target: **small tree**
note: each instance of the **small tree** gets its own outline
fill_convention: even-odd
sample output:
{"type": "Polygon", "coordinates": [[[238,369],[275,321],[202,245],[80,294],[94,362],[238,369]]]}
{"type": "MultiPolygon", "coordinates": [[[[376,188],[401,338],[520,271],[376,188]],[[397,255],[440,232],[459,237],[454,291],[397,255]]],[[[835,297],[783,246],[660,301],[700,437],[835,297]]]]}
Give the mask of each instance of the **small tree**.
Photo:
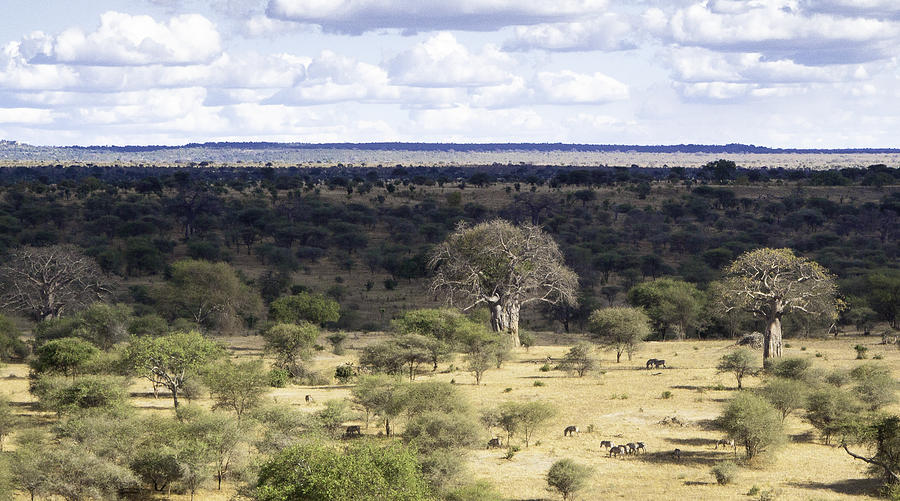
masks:
{"type": "Polygon", "coordinates": [[[589,318],[589,332],[599,343],[616,352],[616,360],[619,364],[622,353],[627,353],[630,361],[631,356],[638,346],[650,333],[649,318],[641,309],[625,307],[613,307],[593,311],[589,318]]]}
{"type": "Polygon", "coordinates": [[[857,383],[853,390],[861,402],[870,410],[874,411],[897,401],[896,391],[897,383],[891,374],[891,369],[884,365],[875,363],[865,363],[852,369],[849,376],[857,383]]]}
{"type": "Polygon", "coordinates": [[[874,423],[870,424],[864,434],[864,441],[874,445],[876,449],[875,456],[867,457],[850,451],[846,442],[841,445],[850,456],[863,461],[870,465],[872,474],[881,476],[887,484],[900,484],[900,417],[894,416],[887,416],[874,423]]]}
{"type": "Polygon", "coordinates": [[[31,392],[39,398],[42,407],[55,412],[60,415],[78,410],[85,409],[121,410],[125,407],[127,399],[127,381],[120,377],[108,376],[87,375],[74,380],[69,380],[56,376],[41,376],[32,382],[31,392]]]}
{"type": "Polygon", "coordinates": [[[385,375],[362,376],[358,383],[351,391],[352,401],[364,409],[366,413],[366,425],[371,414],[376,414],[382,418],[384,422],[386,436],[391,436],[393,432],[391,425],[392,421],[403,412],[406,402],[405,384],[396,378],[385,375]]]}
{"type": "Polygon", "coordinates": [[[548,471],[546,479],[549,486],[557,491],[562,495],[564,500],[567,500],[576,492],[584,488],[591,473],[591,468],[577,463],[570,459],[562,459],[555,462],[548,471]]]}
{"type": "Polygon", "coordinates": [[[224,354],[223,349],[216,343],[207,339],[197,331],[190,332],[176,332],[163,337],[133,338],[126,352],[126,359],[133,370],[139,375],[146,378],[156,385],[160,385],[168,389],[172,394],[174,407],[178,407],[178,393],[190,379],[209,363],[214,361],[224,354]]]}
{"type": "Polygon", "coordinates": [[[128,340],[128,327],[132,320],[132,309],[128,305],[122,304],[111,305],[104,303],[94,303],[86,309],[78,314],[77,318],[79,327],[75,330],[75,335],[91,341],[104,350],[108,350],[117,343],[128,340]]]}
{"type": "Polygon", "coordinates": [[[551,404],[543,402],[529,402],[520,405],[520,419],[526,447],[528,447],[530,440],[536,431],[545,425],[547,421],[556,414],[556,410],[551,404]]]}
{"type": "Polygon", "coordinates": [[[809,359],[797,357],[786,357],[767,364],[767,371],[773,375],[780,378],[789,379],[800,381],[805,381],[810,379],[812,363],[809,359]]]}
{"type": "Polygon", "coordinates": [[[67,376],[76,377],[80,371],[91,359],[99,354],[99,350],[94,345],[87,341],[79,338],[69,337],[49,341],[36,350],[36,358],[32,361],[31,366],[34,371],[40,373],[48,372],[53,373],[61,373],[67,376]]]}
{"type": "Polygon", "coordinates": [[[664,339],[669,326],[674,326],[677,339],[684,339],[690,330],[698,325],[704,302],[703,294],[692,284],[679,280],[668,278],[662,278],[638,284],[628,292],[628,300],[634,306],[644,308],[656,327],[657,333],[664,339]]]}
{"type": "Polygon", "coordinates": [[[216,402],[213,408],[226,408],[234,411],[239,421],[246,410],[257,406],[269,383],[269,376],[263,368],[263,361],[258,359],[241,362],[236,362],[227,361],[213,366],[205,371],[204,378],[212,396],[216,402]]]}
{"type": "Polygon", "coordinates": [[[337,322],[340,318],[340,306],[338,302],[321,294],[303,292],[294,295],[282,297],[271,303],[269,316],[272,321],[287,323],[299,323],[308,322],[316,325],[323,326],[327,323],[337,322]]]}
{"type": "Polygon", "coordinates": [[[757,371],[753,361],[754,357],[753,353],[748,348],[741,348],[733,352],[722,356],[717,366],[717,373],[724,373],[729,372],[734,374],[737,380],[737,385],[738,389],[742,389],[742,381],[745,376],[750,375],[755,375],[757,371]]]}
{"type": "Polygon", "coordinates": [[[0,362],[15,359],[22,359],[26,357],[29,351],[27,346],[20,338],[20,333],[18,329],[11,320],[0,314],[0,362]]]}
{"type": "Polygon", "coordinates": [[[593,346],[586,342],[579,342],[571,348],[563,358],[561,365],[564,369],[581,377],[595,368],[597,364],[596,359],[593,354],[593,346]]]}
{"type": "Polygon", "coordinates": [[[751,393],[741,392],[731,401],[717,420],[718,425],[727,433],[729,437],[742,444],[746,451],[747,458],[750,459],[781,444],[785,439],[780,413],[763,398],[751,393]]]}
{"type": "Polygon", "coordinates": [[[328,335],[326,338],[332,346],[332,353],[336,355],[342,355],[344,352],[344,348],[343,343],[346,341],[347,337],[346,333],[340,332],[339,332],[328,335]]]}
{"type": "Polygon", "coordinates": [[[824,440],[825,444],[829,444],[831,436],[845,434],[852,426],[859,407],[846,392],[838,388],[827,386],[811,392],[807,398],[805,418],[820,432],[824,440]]]}
{"type": "Polygon", "coordinates": [[[480,381],[481,381],[485,372],[495,366],[495,356],[488,350],[477,351],[466,356],[467,366],[468,370],[475,376],[475,385],[480,385],[480,381]]]}
{"type": "Polygon", "coordinates": [[[791,379],[780,378],[776,378],[771,380],[760,390],[760,394],[765,398],[781,413],[782,421],[794,411],[803,407],[809,391],[808,385],[804,382],[791,379]]]}
{"type": "Polygon", "coordinates": [[[266,350],[274,354],[276,358],[276,366],[290,371],[294,377],[299,376],[303,360],[310,358],[312,348],[318,338],[319,330],[315,325],[304,321],[298,324],[284,323],[275,324],[265,331],[263,335],[265,342],[266,350]]]}

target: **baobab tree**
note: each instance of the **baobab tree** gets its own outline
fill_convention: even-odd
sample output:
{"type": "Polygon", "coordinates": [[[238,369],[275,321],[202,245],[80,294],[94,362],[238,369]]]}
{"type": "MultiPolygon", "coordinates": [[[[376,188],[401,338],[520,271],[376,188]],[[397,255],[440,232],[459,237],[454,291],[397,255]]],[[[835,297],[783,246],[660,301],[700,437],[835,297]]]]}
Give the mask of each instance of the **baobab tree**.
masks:
{"type": "Polygon", "coordinates": [[[834,277],[823,267],[816,262],[795,255],[791,249],[780,249],[762,248],[741,254],[726,270],[726,278],[722,283],[723,304],[726,310],[743,309],[765,321],[763,360],[773,357],[781,357],[783,348],[781,320],[784,314],[793,311],[814,315],[825,315],[835,318],[840,302],[836,299],[837,287],[834,277]]]}
{"type": "Polygon", "coordinates": [[[112,291],[111,281],[102,271],[94,259],[85,255],[75,245],[54,245],[45,247],[21,247],[11,252],[5,263],[0,266],[0,308],[20,311],[37,320],[45,320],[74,312],[102,299],[112,291]]]}
{"type": "Polygon", "coordinates": [[[431,289],[446,296],[451,304],[458,298],[467,301],[465,311],[482,304],[489,308],[493,331],[507,333],[513,346],[520,346],[518,328],[520,307],[530,303],[541,302],[556,304],[562,302],[575,304],[578,279],[576,274],[564,264],[563,257],[555,241],[538,227],[530,224],[515,226],[501,218],[471,227],[462,222],[448,239],[437,247],[431,256],[429,266],[435,271],[431,289]]]}

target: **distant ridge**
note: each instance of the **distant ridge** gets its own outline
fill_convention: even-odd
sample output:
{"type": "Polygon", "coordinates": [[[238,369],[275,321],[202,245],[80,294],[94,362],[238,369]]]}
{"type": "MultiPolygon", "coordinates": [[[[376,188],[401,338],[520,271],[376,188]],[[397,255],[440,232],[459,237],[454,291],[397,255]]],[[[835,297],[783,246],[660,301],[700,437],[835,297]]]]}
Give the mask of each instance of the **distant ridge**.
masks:
{"type": "MultiPolygon", "coordinates": [[[[660,145],[585,144],[567,143],[434,143],[412,142],[320,143],[240,142],[206,142],[204,143],[190,143],[178,146],[158,145],[134,146],[60,146],[43,148],[116,152],[147,152],[197,148],[259,150],[273,149],[292,150],[320,150],[325,149],[383,151],[442,151],[472,152],[485,151],[534,151],[678,153],[761,154],[891,154],[900,153],[900,148],[773,148],[749,144],[731,143],[723,145],[695,144],[660,145]]],[[[29,146],[15,141],[2,141],[3,145],[29,146]]]]}

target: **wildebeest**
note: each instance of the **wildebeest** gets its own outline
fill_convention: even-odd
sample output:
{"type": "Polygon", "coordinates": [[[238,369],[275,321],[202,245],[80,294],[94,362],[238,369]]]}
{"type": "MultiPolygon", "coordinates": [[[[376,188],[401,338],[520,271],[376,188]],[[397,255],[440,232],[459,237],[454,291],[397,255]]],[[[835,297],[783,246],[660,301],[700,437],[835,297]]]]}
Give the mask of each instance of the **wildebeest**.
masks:
{"type": "Polygon", "coordinates": [[[313,397],[311,395],[307,394],[305,397],[306,404],[307,403],[313,403],[314,401],[313,397]]]}
{"type": "Polygon", "coordinates": [[[736,450],[736,445],[734,440],[732,439],[721,439],[716,441],[715,450],[716,448],[717,450],[720,445],[724,448],[728,447],[732,447],[735,452],[736,450]]]}
{"type": "Polygon", "coordinates": [[[488,448],[498,448],[502,446],[501,441],[499,437],[495,437],[490,439],[487,445],[488,448]]]}
{"type": "Polygon", "coordinates": [[[624,446],[614,446],[609,449],[608,457],[618,456],[622,454],[625,454],[625,451],[624,446]]]}
{"type": "Polygon", "coordinates": [[[645,444],[642,442],[636,442],[636,451],[641,451],[646,452],[645,444]]]}
{"type": "Polygon", "coordinates": [[[346,427],[345,435],[346,437],[359,436],[361,436],[361,429],[359,425],[350,425],[346,427]]]}
{"type": "Polygon", "coordinates": [[[580,432],[579,428],[577,426],[571,425],[573,426],[567,426],[564,430],[564,436],[570,436],[580,432]]]}
{"type": "Polygon", "coordinates": [[[674,459],[679,460],[681,459],[682,451],[678,448],[676,448],[671,454],[674,459]]]}
{"type": "Polygon", "coordinates": [[[612,441],[606,440],[600,442],[600,447],[606,447],[608,450],[615,445],[612,441]]]}

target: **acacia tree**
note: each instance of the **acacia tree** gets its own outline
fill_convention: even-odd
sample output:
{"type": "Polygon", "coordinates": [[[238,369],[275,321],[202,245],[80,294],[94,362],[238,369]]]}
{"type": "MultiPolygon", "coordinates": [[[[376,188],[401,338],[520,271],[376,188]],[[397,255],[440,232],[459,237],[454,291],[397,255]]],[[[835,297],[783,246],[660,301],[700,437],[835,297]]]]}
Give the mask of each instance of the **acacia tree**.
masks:
{"type": "Polygon", "coordinates": [[[628,353],[629,360],[639,344],[650,334],[649,319],[642,309],[626,307],[612,307],[593,311],[589,319],[589,330],[592,337],[596,339],[599,343],[616,352],[617,362],[619,364],[622,353],[628,353]]]}
{"type": "Polygon", "coordinates": [[[223,349],[216,343],[203,337],[201,333],[195,332],[178,332],[160,337],[133,338],[126,352],[126,359],[134,371],[154,384],[166,387],[172,393],[174,408],[178,408],[178,393],[187,381],[206,365],[223,355],[223,349]]]}
{"type": "Polygon", "coordinates": [[[742,254],[725,270],[727,277],[723,282],[722,292],[725,300],[726,310],[743,309],[764,320],[766,325],[763,352],[764,359],[782,356],[783,348],[781,321],[784,314],[794,311],[814,315],[825,315],[835,319],[838,303],[836,299],[837,287],[834,277],[818,263],[795,255],[791,249],[780,249],[762,248],[742,254]]]}
{"type": "Polygon", "coordinates": [[[0,265],[0,308],[20,311],[29,315],[36,320],[55,318],[100,300],[112,291],[113,286],[94,259],[85,255],[75,245],[55,245],[44,247],[22,247],[13,251],[4,264],[0,265]]]}
{"type": "Polygon", "coordinates": [[[664,339],[669,326],[674,326],[675,334],[678,339],[684,339],[690,330],[698,324],[703,304],[703,294],[692,284],[682,281],[669,278],[662,278],[638,284],[628,292],[628,301],[635,306],[643,307],[656,326],[660,335],[664,339]]]}
{"type": "Polygon", "coordinates": [[[434,270],[432,290],[445,295],[451,304],[458,298],[468,302],[467,309],[486,304],[491,314],[491,326],[495,332],[507,332],[514,347],[520,346],[518,331],[519,313],[522,306],[537,301],[554,304],[564,302],[575,304],[578,276],[564,264],[563,257],[555,241],[538,227],[527,223],[516,227],[501,218],[472,227],[460,222],[455,232],[432,253],[429,264],[434,270]]]}

